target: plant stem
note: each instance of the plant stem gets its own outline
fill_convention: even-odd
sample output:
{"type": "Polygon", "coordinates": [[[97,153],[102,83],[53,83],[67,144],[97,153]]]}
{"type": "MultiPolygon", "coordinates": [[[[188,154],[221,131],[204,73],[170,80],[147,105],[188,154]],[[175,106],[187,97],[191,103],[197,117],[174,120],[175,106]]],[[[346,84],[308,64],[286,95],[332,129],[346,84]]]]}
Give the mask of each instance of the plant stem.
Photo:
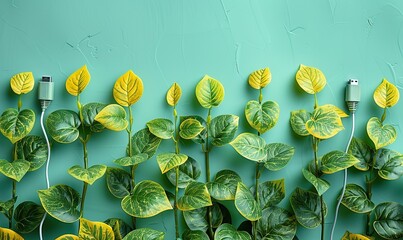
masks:
{"type": "MultiPolygon", "coordinates": [[[[319,139],[315,137],[312,137],[312,146],[314,154],[315,168],[315,174],[319,179],[320,173],[320,165],[318,155],[318,151],[319,139]]],[[[325,230],[325,211],[323,201],[323,196],[320,196],[320,204],[321,214],[320,213],[321,220],[321,240],[324,240],[325,230]]],[[[315,106],[317,103],[317,101],[315,97],[315,106]]]]}
{"type": "MultiPolygon", "coordinates": [[[[209,145],[209,130],[211,119],[211,108],[209,108],[207,117],[206,132],[206,137],[204,151],[205,157],[206,177],[206,182],[210,182],[210,171],[209,154],[210,150],[209,145]]],[[[211,207],[207,207],[207,212],[208,230],[208,234],[210,239],[214,239],[214,235],[212,223],[212,216],[211,207]]]]}
{"type": "MultiPolygon", "coordinates": [[[[372,196],[372,185],[374,181],[375,181],[377,177],[375,176],[374,169],[377,159],[376,157],[378,153],[378,150],[374,155],[372,162],[371,168],[370,169],[369,176],[370,177],[366,176],[366,193],[369,200],[371,200],[372,196]]],[[[366,234],[370,236],[372,235],[371,226],[371,211],[367,213],[366,220],[366,234]]],[[[384,115],[386,112],[385,110],[384,115]]]]}
{"type": "MultiPolygon", "coordinates": [[[[127,130],[128,136],[128,153],[129,157],[132,157],[133,156],[132,143],[132,133],[133,121],[133,117],[132,113],[131,106],[128,106],[129,125],[128,126],[127,130]]],[[[131,189],[130,189],[132,193],[132,191],[135,185],[135,171],[137,167],[137,165],[133,166],[130,166],[130,171],[131,189]]],[[[136,218],[133,216],[131,217],[132,221],[132,225],[133,229],[136,229],[136,218]]]]}
{"type": "Polygon", "coordinates": [[[178,189],[179,173],[179,169],[178,165],[175,169],[176,173],[175,190],[174,207],[174,213],[175,227],[176,239],[180,238],[179,237],[179,227],[178,212],[177,203],[178,195],[179,187],[178,189]]]}
{"type": "MultiPolygon", "coordinates": [[[[12,180],[12,199],[15,199],[17,196],[17,182],[16,180],[12,180]]],[[[11,230],[13,222],[14,206],[12,206],[9,210],[9,227],[11,230]]],[[[17,160],[17,153],[16,144],[14,144],[13,147],[13,158],[12,156],[13,161],[17,160]]]]}
{"type": "MultiPolygon", "coordinates": [[[[84,211],[84,207],[85,201],[88,185],[88,183],[84,182],[82,193],[81,203],[80,208],[80,216],[83,217],[84,211]]],[[[87,144],[88,138],[82,141],[83,148],[84,162],[84,169],[87,169],[88,167],[88,157],[87,144]]]]}

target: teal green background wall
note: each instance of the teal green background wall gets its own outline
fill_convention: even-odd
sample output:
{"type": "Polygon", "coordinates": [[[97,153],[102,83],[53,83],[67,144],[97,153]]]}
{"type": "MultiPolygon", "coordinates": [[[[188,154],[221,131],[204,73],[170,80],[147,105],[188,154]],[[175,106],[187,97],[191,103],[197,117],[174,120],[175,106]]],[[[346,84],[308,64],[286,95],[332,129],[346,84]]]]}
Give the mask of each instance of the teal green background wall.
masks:
{"type": "MultiPolygon", "coordinates": [[[[134,131],[143,128],[146,122],[157,117],[171,118],[171,110],[165,102],[165,94],[170,85],[176,81],[182,86],[183,96],[177,110],[181,115],[198,114],[204,116],[208,113],[198,105],[194,92],[195,85],[206,74],[220,80],[225,88],[225,99],[219,108],[213,110],[212,115],[231,113],[240,116],[239,133],[253,130],[247,126],[243,111],[246,101],[257,98],[257,92],[248,86],[247,79],[249,73],[260,68],[270,67],[273,78],[271,84],[263,90],[265,99],[277,101],[281,108],[280,119],[276,127],[264,136],[267,142],[284,142],[296,147],[296,154],[286,168],[278,172],[264,172],[263,180],[285,178],[287,195],[281,206],[289,208],[289,195],[298,186],[309,188],[300,171],[311,160],[310,141],[296,136],[289,126],[290,111],[303,108],[312,109],[313,97],[303,93],[295,83],[295,75],[300,63],[321,69],[327,78],[327,87],[318,95],[320,104],[329,103],[337,105],[347,111],[343,98],[344,88],[349,78],[358,78],[361,84],[362,98],[357,115],[357,137],[366,138],[365,123],[372,116],[381,116],[381,110],[373,102],[372,93],[384,77],[401,89],[403,85],[403,2],[399,0],[366,1],[362,0],[313,0],[309,1],[287,0],[280,1],[256,0],[210,0],[206,1],[186,0],[159,1],[155,0],[132,1],[80,0],[66,1],[44,0],[33,1],[1,0],[0,5],[0,111],[16,106],[17,98],[9,88],[9,79],[18,72],[32,71],[38,82],[43,74],[52,75],[55,83],[55,100],[48,109],[48,113],[57,109],[76,109],[75,99],[65,91],[64,82],[69,75],[83,65],[87,65],[92,77],[89,85],[81,97],[82,103],[95,102],[113,103],[112,88],[117,78],[131,68],[144,81],[144,95],[134,108],[134,131]]],[[[81,145],[77,142],[69,145],[54,144],[50,166],[50,180],[52,185],[63,183],[68,184],[81,192],[81,183],[66,173],[69,167],[82,163],[81,145]]],[[[120,202],[109,193],[104,180],[100,180],[88,189],[85,217],[94,221],[102,221],[111,217],[120,217],[130,221],[120,208],[120,202]]],[[[113,160],[125,154],[126,132],[106,132],[93,136],[88,146],[90,166],[97,163],[113,166],[113,160]]],[[[212,153],[212,175],[225,168],[237,171],[250,186],[254,177],[254,163],[242,158],[229,145],[215,149],[212,153]]],[[[18,201],[31,200],[38,202],[37,190],[46,188],[44,166],[39,171],[27,174],[18,185],[18,201]]],[[[394,201],[402,203],[403,179],[391,182],[383,181],[375,184],[373,202],[394,201]]],[[[336,233],[336,240],[346,231],[363,232],[364,217],[350,212],[342,207],[336,233]]],[[[166,239],[174,239],[172,210],[152,218],[138,221],[140,226],[146,226],[167,232],[166,239]]],[[[333,188],[324,195],[330,210],[325,222],[328,235],[334,216],[335,198],[341,187],[343,176],[341,172],[327,177],[333,188]]],[[[398,129],[398,140],[389,147],[403,153],[402,118],[403,100],[388,111],[388,121],[398,129]]],[[[137,180],[152,179],[169,188],[170,184],[161,174],[154,157],[138,169],[137,180]]],[[[48,217],[44,226],[46,239],[52,239],[64,233],[77,233],[77,224],[64,224],[48,217]]],[[[351,119],[343,119],[346,130],[320,145],[322,154],[334,149],[344,150],[351,125],[351,119]]],[[[40,109],[35,92],[23,97],[25,107],[35,109],[38,116],[33,134],[41,134],[39,122],[40,109]]],[[[0,200],[10,199],[11,181],[0,175],[0,200]]],[[[203,156],[199,146],[188,144],[181,150],[203,164],[203,156]]],[[[10,159],[11,143],[1,135],[0,140],[0,159],[10,159]]],[[[320,229],[309,230],[299,227],[297,233],[299,239],[318,239],[320,229]]],[[[349,181],[363,184],[363,175],[351,169],[349,181]]],[[[235,227],[243,220],[229,201],[226,205],[232,209],[235,227]]],[[[38,239],[38,232],[24,236],[28,239],[38,239]]],[[[7,226],[6,218],[0,216],[0,226],[7,226]]],[[[171,149],[171,145],[163,143],[161,149],[171,149]]],[[[200,180],[204,182],[204,171],[200,180]]]]}

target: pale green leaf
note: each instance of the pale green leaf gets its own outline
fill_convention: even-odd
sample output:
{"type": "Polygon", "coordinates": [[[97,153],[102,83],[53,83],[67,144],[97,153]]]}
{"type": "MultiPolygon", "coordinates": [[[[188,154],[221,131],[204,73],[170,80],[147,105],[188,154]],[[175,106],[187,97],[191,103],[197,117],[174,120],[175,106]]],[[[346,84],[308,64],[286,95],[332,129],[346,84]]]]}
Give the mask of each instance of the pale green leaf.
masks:
{"type": "Polygon", "coordinates": [[[124,108],[117,104],[110,104],[104,108],[96,115],[94,119],[99,122],[105,127],[110,130],[116,131],[120,131],[126,129],[128,122],[126,119],[126,112],[124,108]]]}
{"type": "Polygon", "coordinates": [[[198,182],[190,182],[186,188],[182,197],[178,199],[177,206],[181,211],[187,211],[213,205],[207,188],[205,184],[198,182]]]}
{"type": "Polygon", "coordinates": [[[163,232],[148,228],[140,228],[132,231],[123,238],[123,240],[163,240],[165,235],[165,233],[163,232]]]}
{"type": "Polygon", "coordinates": [[[267,156],[265,160],[264,161],[264,165],[268,170],[272,171],[276,171],[280,170],[286,166],[293,156],[295,151],[294,147],[292,147],[286,144],[280,143],[272,143],[266,145],[267,152],[267,156]]]}
{"type": "Polygon", "coordinates": [[[243,133],[239,135],[229,144],[240,154],[240,155],[250,160],[255,161],[262,161],[266,159],[267,157],[267,152],[265,140],[255,134],[249,133],[243,133]]]}
{"type": "Polygon", "coordinates": [[[306,123],[311,119],[311,113],[310,113],[305,110],[297,110],[291,112],[290,121],[291,126],[293,130],[297,135],[302,136],[306,136],[310,135],[306,127],[306,123]]]}
{"type": "Polygon", "coordinates": [[[254,198],[251,192],[242,182],[238,182],[238,184],[235,196],[235,206],[240,214],[247,219],[251,221],[256,221],[262,217],[262,212],[261,208],[259,204],[254,198]]]}
{"type": "Polygon", "coordinates": [[[174,133],[174,125],[171,120],[167,119],[159,118],[158,119],[154,119],[148,122],[147,121],[147,126],[150,132],[156,136],[162,139],[169,139],[173,137],[174,133]]]}
{"type": "Polygon", "coordinates": [[[131,157],[124,157],[114,160],[114,164],[115,163],[121,166],[134,166],[139,164],[147,160],[148,159],[148,155],[145,153],[139,153],[141,154],[137,154],[131,157]]]}
{"type": "Polygon", "coordinates": [[[353,155],[340,151],[336,150],[328,153],[323,156],[321,162],[322,164],[320,168],[321,171],[326,174],[331,174],[341,170],[343,170],[352,166],[360,162],[358,161],[360,160],[356,159],[353,155]]]}
{"type": "Polygon", "coordinates": [[[370,138],[374,144],[376,150],[377,150],[391,144],[396,140],[397,134],[395,128],[391,125],[383,125],[383,124],[377,117],[373,117],[368,120],[367,125],[367,133],[370,138]]]}
{"type": "Polygon", "coordinates": [[[85,169],[78,165],[75,165],[68,170],[68,173],[75,178],[79,180],[87,183],[91,185],[105,174],[107,167],[104,165],[94,165],[86,169],[85,169]]]}
{"type": "Polygon", "coordinates": [[[224,98],[224,88],[221,83],[217,80],[207,75],[205,75],[199,82],[196,87],[195,93],[198,101],[202,107],[206,108],[210,108],[218,106],[223,100],[224,98]]]}
{"type": "Polygon", "coordinates": [[[184,219],[188,228],[193,231],[200,230],[204,232],[208,229],[208,223],[206,217],[207,211],[207,207],[202,207],[204,208],[200,208],[188,211],[184,211],[183,214],[184,219]]]}
{"type": "Polygon", "coordinates": [[[180,124],[180,130],[179,134],[181,138],[186,139],[192,139],[196,137],[205,129],[203,125],[197,120],[192,118],[189,118],[185,120],[180,124]]]}
{"type": "Polygon", "coordinates": [[[237,231],[231,224],[225,223],[218,227],[215,233],[214,238],[216,240],[225,240],[229,239],[234,240],[251,240],[251,236],[245,231],[237,231]]]}
{"type": "Polygon", "coordinates": [[[347,208],[352,211],[358,213],[366,213],[371,211],[375,208],[375,204],[369,199],[365,190],[361,187],[355,184],[348,184],[347,183],[345,192],[341,203],[347,208]]]}
{"type": "Polygon", "coordinates": [[[280,110],[279,106],[276,102],[272,101],[267,101],[262,104],[253,100],[248,102],[245,108],[245,115],[248,122],[250,126],[262,134],[266,132],[275,126],[279,118],[280,110]]]}
{"type": "Polygon", "coordinates": [[[317,177],[309,171],[305,169],[302,169],[303,174],[306,180],[310,182],[315,188],[319,196],[323,195],[330,187],[330,184],[325,180],[317,177]]]}
{"type": "Polygon", "coordinates": [[[321,139],[326,139],[330,138],[334,136],[342,130],[344,129],[341,119],[338,114],[334,109],[324,106],[320,106],[315,109],[311,116],[311,119],[306,122],[306,128],[309,133],[315,137],[321,139]]]}
{"type": "Polygon", "coordinates": [[[17,109],[9,108],[4,111],[0,117],[0,130],[3,135],[10,140],[13,144],[26,136],[30,133],[34,126],[35,120],[35,113],[30,109],[26,109],[19,111],[17,109]]]}
{"type": "Polygon", "coordinates": [[[22,179],[29,170],[30,166],[30,164],[28,161],[21,159],[14,160],[13,162],[9,162],[5,160],[0,159],[0,173],[18,182],[22,179]]]}
{"type": "Polygon", "coordinates": [[[162,173],[163,174],[172,169],[182,164],[187,161],[188,157],[188,156],[183,154],[167,153],[163,153],[158,155],[157,156],[157,162],[159,166],[162,173]]]}

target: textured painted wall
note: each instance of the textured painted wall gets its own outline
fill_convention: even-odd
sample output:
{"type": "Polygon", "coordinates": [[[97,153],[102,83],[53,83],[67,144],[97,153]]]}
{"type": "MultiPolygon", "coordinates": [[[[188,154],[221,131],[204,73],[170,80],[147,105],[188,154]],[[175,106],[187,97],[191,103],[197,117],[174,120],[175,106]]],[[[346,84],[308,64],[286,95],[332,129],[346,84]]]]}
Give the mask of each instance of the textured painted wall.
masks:
{"type": "MultiPolygon", "coordinates": [[[[350,77],[361,80],[362,98],[357,115],[357,137],[366,137],[365,124],[370,116],[379,116],[382,111],[372,101],[372,93],[384,76],[401,89],[403,85],[403,2],[399,0],[365,1],[333,0],[326,1],[320,0],[304,1],[292,0],[276,1],[254,0],[163,1],[153,0],[131,1],[127,0],[111,1],[102,0],[66,1],[42,0],[35,1],[3,0],[0,4],[0,111],[15,105],[16,99],[9,87],[9,78],[19,72],[32,71],[38,81],[43,73],[52,75],[56,85],[55,99],[48,111],[64,108],[75,109],[75,100],[64,90],[64,81],[74,71],[86,63],[92,76],[91,82],[81,98],[82,102],[113,102],[111,90],[116,79],[130,68],[144,80],[144,95],[134,108],[136,130],[144,127],[146,122],[157,117],[171,117],[171,111],[165,103],[165,92],[174,81],[181,84],[184,94],[177,111],[183,114],[207,114],[196,102],[194,94],[195,84],[206,74],[220,80],[226,89],[225,99],[219,109],[213,111],[213,115],[231,113],[241,116],[239,132],[251,130],[244,119],[243,110],[245,103],[257,95],[246,83],[250,72],[263,67],[270,67],[273,75],[272,83],[264,90],[265,98],[277,101],[281,109],[279,124],[265,137],[268,142],[285,142],[296,147],[296,155],[283,171],[263,174],[263,179],[286,178],[287,199],[282,202],[283,207],[289,207],[288,196],[297,186],[308,187],[300,171],[312,158],[309,140],[296,137],[289,127],[289,112],[301,108],[310,109],[313,103],[312,98],[297,88],[294,79],[299,63],[320,68],[327,78],[328,85],[319,95],[320,103],[331,103],[346,109],[343,98],[345,84],[350,77]]],[[[81,163],[81,145],[75,143],[68,145],[54,144],[51,165],[51,184],[67,183],[81,192],[81,184],[66,173],[70,166],[81,163]]],[[[117,201],[110,194],[101,179],[88,190],[85,218],[102,221],[110,217],[125,217],[117,201]]],[[[125,152],[126,134],[106,132],[95,136],[89,146],[90,165],[100,163],[112,166],[112,161],[125,152]]],[[[242,158],[228,145],[212,152],[212,175],[225,167],[238,171],[246,183],[252,183],[255,164],[242,158]]],[[[39,202],[36,190],[45,188],[44,168],[27,176],[18,186],[18,201],[31,200],[39,202]]],[[[387,200],[402,202],[403,179],[392,182],[382,182],[375,185],[374,201],[378,203],[387,200]]],[[[340,238],[345,230],[363,232],[364,216],[350,213],[342,207],[336,238],[340,238]]],[[[139,221],[139,225],[167,231],[167,239],[173,239],[172,212],[166,212],[153,218],[139,221]]],[[[326,222],[328,234],[332,222],[336,195],[342,185],[342,172],[326,178],[332,185],[332,190],[324,195],[330,210],[326,222]]],[[[403,153],[402,120],[403,103],[389,110],[389,122],[398,129],[398,140],[389,147],[403,153]]],[[[64,224],[48,218],[45,224],[45,239],[51,239],[64,233],[76,233],[76,224],[64,224]]],[[[344,119],[346,130],[322,145],[320,151],[324,153],[332,149],[344,150],[351,125],[351,119],[344,119]]],[[[145,163],[138,172],[137,179],[153,179],[168,187],[168,181],[160,176],[158,167],[154,159],[145,163]]],[[[0,200],[8,199],[12,182],[0,175],[0,200]]],[[[299,228],[297,234],[300,239],[319,239],[319,229],[311,230],[299,228]]],[[[8,159],[11,146],[4,137],[0,137],[0,158],[8,159]]],[[[202,163],[203,155],[197,146],[189,145],[183,150],[202,163]]],[[[24,97],[25,106],[40,110],[34,93],[24,97]]],[[[363,183],[363,176],[352,170],[350,181],[363,183]]],[[[243,220],[239,215],[234,214],[235,226],[243,220]]],[[[6,226],[6,219],[0,216],[0,226],[6,226]]],[[[38,233],[32,233],[26,239],[37,239],[38,233]]],[[[40,134],[38,121],[34,133],[40,134]]],[[[161,147],[170,148],[169,143],[161,147]]]]}

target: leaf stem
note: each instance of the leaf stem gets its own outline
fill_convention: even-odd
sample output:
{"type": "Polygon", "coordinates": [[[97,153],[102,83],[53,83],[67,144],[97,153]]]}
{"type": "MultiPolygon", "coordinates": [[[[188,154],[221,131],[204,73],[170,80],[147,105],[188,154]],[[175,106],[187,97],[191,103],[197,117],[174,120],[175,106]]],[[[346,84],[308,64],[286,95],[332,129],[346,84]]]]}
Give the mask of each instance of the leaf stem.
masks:
{"type": "Polygon", "coordinates": [[[381,123],[383,123],[386,118],[387,110],[386,106],[384,109],[384,111],[381,118],[381,123]]]}
{"type": "MultiPolygon", "coordinates": [[[[129,124],[127,128],[128,138],[128,156],[131,157],[133,156],[132,144],[132,134],[133,120],[133,116],[131,106],[130,104],[128,107],[128,110],[129,124]]],[[[130,180],[131,182],[130,191],[131,193],[135,185],[135,171],[137,167],[137,165],[133,166],[130,166],[130,180]]],[[[131,217],[132,221],[132,225],[133,229],[136,229],[136,218],[133,216],[131,217]]]]}
{"type": "MultiPolygon", "coordinates": [[[[209,155],[210,151],[209,142],[209,131],[211,120],[211,108],[209,108],[208,111],[206,129],[206,137],[204,151],[205,157],[206,177],[206,182],[210,182],[210,170],[209,155]]],[[[210,206],[208,208],[207,206],[207,210],[208,230],[208,234],[210,239],[214,239],[214,235],[212,223],[212,210],[210,206]]]]}
{"type": "MultiPolygon", "coordinates": [[[[174,211],[175,231],[175,235],[178,240],[180,236],[179,231],[179,224],[177,202],[179,194],[179,188],[178,184],[179,180],[179,166],[175,166],[175,187],[174,206],[174,211]]],[[[179,133],[177,127],[177,122],[178,118],[177,115],[176,106],[175,104],[173,108],[174,124],[174,130],[175,136],[173,139],[175,146],[175,153],[178,154],[180,153],[179,148],[179,133]]]]}
{"type": "MultiPolygon", "coordinates": [[[[80,216],[83,217],[84,211],[85,200],[88,186],[88,183],[84,182],[83,185],[82,195],[80,207],[80,216]]],[[[88,167],[88,154],[87,145],[88,137],[87,139],[82,141],[83,150],[84,162],[84,169],[87,169],[88,167]]]]}
{"type": "MultiPolygon", "coordinates": [[[[319,139],[315,137],[312,137],[312,146],[314,154],[315,168],[315,174],[319,179],[320,173],[320,164],[318,156],[318,151],[319,139]]],[[[320,215],[321,219],[321,240],[324,240],[325,230],[325,212],[323,196],[321,194],[320,199],[320,207],[321,211],[320,215]]],[[[315,95],[315,105],[317,104],[316,93],[315,95]]]]}
{"type": "MultiPolygon", "coordinates": [[[[10,230],[12,228],[13,220],[14,208],[14,204],[9,210],[9,214],[8,218],[9,222],[9,226],[10,230]]],[[[15,199],[17,196],[17,181],[13,179],[12,182],[12,199],[15,199]]],[[[13,144],[13,161],[17,160],[17,151],[16,144],[13,144]]]]}

